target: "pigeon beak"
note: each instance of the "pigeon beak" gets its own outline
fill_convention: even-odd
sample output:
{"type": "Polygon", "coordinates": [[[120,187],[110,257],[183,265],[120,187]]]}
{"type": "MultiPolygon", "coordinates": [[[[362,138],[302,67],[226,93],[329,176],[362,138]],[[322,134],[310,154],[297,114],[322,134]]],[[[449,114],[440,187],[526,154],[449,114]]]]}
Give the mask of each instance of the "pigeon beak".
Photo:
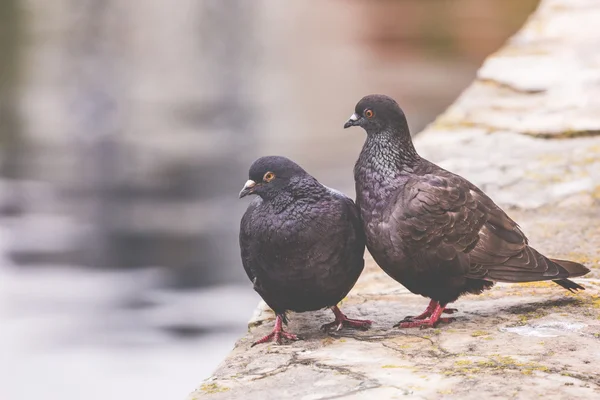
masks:
{"type": "Polygon", "coordinates": [[[349,128],[349,127],[358,125],[359,117],[355,112],[348,120],[344,125],[344,129],[349,128]]]}
{"type": "Polygon", "coordinates": [[[256,182],[252,180],[248,180],[245,184],[242,190],[240,191],[239,196],[240,199],[244,197],[253,193],[256,182]]]}

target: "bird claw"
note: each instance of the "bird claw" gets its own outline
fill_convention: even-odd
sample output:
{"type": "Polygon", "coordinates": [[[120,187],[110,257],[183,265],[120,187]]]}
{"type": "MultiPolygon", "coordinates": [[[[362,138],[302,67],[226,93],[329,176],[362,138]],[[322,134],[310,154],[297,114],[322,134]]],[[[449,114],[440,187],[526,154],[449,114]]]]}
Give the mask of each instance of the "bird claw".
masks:
{"type": "Polygon", "coordinates": [[[335,330],[338,331],[345,327],[346,328],[365,330],[369,329],[373,322],[369,320],[362,320],[345,318],[340,320],[336,319],[336,320],[330,323],[325,324],[321,326],[321,330],[328,331],[335,327],[335,330]]]}
{"type": "Polygon", "coordinates": [[[284,338],[288,340],[295,341],[300,340],[298,336],[284,331],[275,331],[254,342],[250,347],[253,347],[259,344],[264,343],[271,341],[275,342],[278,345],[282,345],[282,339],[284,338]]]}
{"type": "Polygon", "coordinates": [[[327,331],[334,327],[335,327],[337,332],[338,331],[345,327],[350,328],[356,329],[365,330],[369,329],[372,324],[372,321],[368,320],[351,319],[341,312],[341,310],[336,306],[331,307],[331,308],[335,316],[335,320],[333,322],[325,324],[321,326],[321,330],[327,331]]]}
{"type": "Polygon", "coordinates": [[[419,319],[418,316],[405,316],[402,320],[395,325],[393,326],[395,327],[401,323],[404,322],[412,322],[419,319]]]}
{"type": "MultiPolygon", "coordinates": [[[[423,313],[417,316],[407,316],[397,324],[396,325],[406,322],[412,322],[422,320],[424,320],[430,317],[433,311],[429,309],[429,306],[428,309],[423,313]]],[[[447,314],[453,314],[459,311],[455,308],[445,308],[442,312],[442,313],[447,314]]]]}
{"type": "Polygon", "coordinates": [[[275,326],[272,331],[272,332],[253,343],[250,347],[253,347],[259,344],[267,342],[272,341],[279,345],[283,344],[282,343],[282,338],[294,341],[299,340],[298,336],[284,331],[282,327],[283,318],[279,315],[277,315],[275,326]]]}
{"type": "Polygon", "coordinates": [[[328,331],[335,327],[336,329],[334,330],[339,331],[343,326],[343,324],[336,321],[332,321],[334,322],[323,324],[320,328],[321,330],[326,332],[327,331],[328,331]]]}

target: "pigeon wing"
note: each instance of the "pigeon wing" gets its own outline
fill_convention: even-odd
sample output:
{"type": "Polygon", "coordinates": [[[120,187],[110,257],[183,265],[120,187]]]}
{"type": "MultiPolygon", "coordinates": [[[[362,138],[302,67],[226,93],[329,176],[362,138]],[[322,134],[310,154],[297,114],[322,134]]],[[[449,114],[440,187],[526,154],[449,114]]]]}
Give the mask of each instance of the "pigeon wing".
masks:
{"type": "Polygon", "coordinates": [[[479,232],[479,240],[473,250],[469,254],[471,266],[466,277],[507,282],[522,282],[558,279],[579,275],[579,268],[583,273],[586,267],[572,268],[568,265],[561,265],[561,260],[550,260],[528,245],[528,240],[517,224],[485,194],[473,185],[471,189],[471,195],[489,215],[488,219],[479,232]]]}
{"type": "Polygon", "coordinates": [[[460,177],[456,176],[443,176],[427,174],[409,180],[400,194],[400,207],[397,199],[392,217],[396,222],[397,230],[400,234],[400,239],[411,248],[442,260],[453,260],[459,252],[466,253],[473,249],[479,240],[479,231],[486,221],[487,215],[469,189],[462,184],[460,177]]]}

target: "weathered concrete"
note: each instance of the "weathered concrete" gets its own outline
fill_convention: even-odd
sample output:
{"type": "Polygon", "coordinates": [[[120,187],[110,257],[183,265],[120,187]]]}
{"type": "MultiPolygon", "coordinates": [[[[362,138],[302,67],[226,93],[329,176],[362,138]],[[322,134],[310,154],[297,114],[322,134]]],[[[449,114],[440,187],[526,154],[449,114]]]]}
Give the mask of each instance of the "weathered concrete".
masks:
{"type": "Polygon", "coordinates": [[[475,81],[448,111],[418,137],[415,145],[424,156],[468,178],[485,190],[519,222],[535,247],[550,256],[568,258],[587,264],[593,271],[584,279],[576,279],[588,289],[576,296],[549,282],[516,285],[500,284],[481,296],[466,296],[455,303],[459,311],[456,322],[433,329],[395,329],[391,326],[406,315],[420,313],[428,301],[409,292],[380,271],[369,257],[365,273],[342,306],[347,315],[374,319],[374,327],[366,332],[345,331],[325,334],[317,328],[332,318],[329,311],[291,315],[290,330],[301,334],[304,340],[283,346],[266,345],[250,348],[251,342],[270,330],[274,315],[261,305],[249,325],[249,331],[210,379],[190,395],[190,399],[245,399],[250,398],[331,399],[443,398],[477,399],[494,397],[534,398],[540,396],[550,398],[599,397],[600,379],[596,366],[600,360],[600,135],[600,66],[597,52],[591,50],[600,46],[600,3],[594,0],[543,1],[524,28],[502,49],[487,60],[475,81]]]}
{"type": "Polygon", "coordinates": [[[565,137],[584,136],[598,133],[600,100],[596,94],[600,78],[600,54],[595,50],[600,44],[600,29],[596,28],[600,17],[600,4],[592,0],[545,0],[523,29],[511,39],[507,45],[487,60],[479,71],[477,80],[438,121],[443,124],[463,126],[479,126],[488,131],[507,130],[538,136],[565,137]]]}

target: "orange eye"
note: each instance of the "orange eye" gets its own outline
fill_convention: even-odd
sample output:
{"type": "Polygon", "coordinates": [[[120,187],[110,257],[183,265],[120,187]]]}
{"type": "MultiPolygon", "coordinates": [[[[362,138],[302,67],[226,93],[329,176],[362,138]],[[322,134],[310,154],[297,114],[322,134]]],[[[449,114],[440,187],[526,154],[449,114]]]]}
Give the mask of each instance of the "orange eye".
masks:
{"type": "Polygon", "coordinates": [[[365,109],[364,115],[369,119],[373,118],[374,117],[374,113],[371,109],[367,109],[366,111],[365,109]]]}
{"type": "Polygon", "coordinates": [[[267,172],[263,177],[263,181],[268,182],[269,182],[275,178],[275,174],[272,172],[267,172]]]}

